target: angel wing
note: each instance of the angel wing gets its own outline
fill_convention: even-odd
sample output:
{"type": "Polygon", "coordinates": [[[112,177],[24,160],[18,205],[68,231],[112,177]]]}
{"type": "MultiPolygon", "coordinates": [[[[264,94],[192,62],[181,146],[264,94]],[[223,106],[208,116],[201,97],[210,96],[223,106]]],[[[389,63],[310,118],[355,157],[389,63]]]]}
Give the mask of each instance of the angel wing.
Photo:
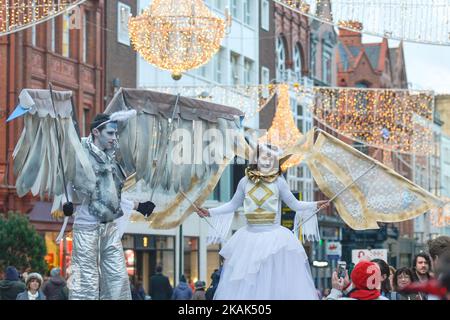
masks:
{"type": "MultiPolygon", "coordinates": [[[[138,113],[136,118],[119,127],[120,160],[128,173],[136,173],[128,181],[123,196],[135,201],[147,201],[151,199],[156,205],[155,211],[150,218],[150,227],[157,229],[171,229],[182,223],[195,210],[190,201],[200,206],[214,189],[226,167],[236,154],[248,158],[249,148],[240,132],[240,118],[244,115],[239,110],[199,100],[181,97],[177,101],[177,96],[148,90],[120,89],[104,112],[111,113],[134,108],[138,113]]],[[[143,220],[142,215],[133,215],[132,220],[143,220]]]]}
{"type": "Polygon", "coordinates": [[[293,154],[301,154],[306,152],[305,161],[311,171],[314,178],[322,192],[329,198],[336,196],[334,201],[337,211],[345,222],[354,230],[379,229],[377,222],[398,222],[412,219],[433,208],[443,205],[442,201],[433,195],[379,162],[353,148],[340,140],[321,130],[315,143],[311,143],[313,130],[308,133],[310,143],[299,145],[289,151],[293,154]]]}
{"type": "Polygon", "coordinates": [[[17,193],[21,197],[30,192],[35,196],[55,198],[52,212],[61,206],[63,191],[62,169],[58,160],[58,139],[60,143],[66,181],[75,187],[95,188],[95,176],[92,168],[83,149],[73,122],[72,115],[73,109],[71,100],[72,92],[68,91],[54,91],[53,96],[56,112],[54,112],[49,90],[38,90],[24,89],[20,95],[20,105],[27,104],[30,110],[24,115],[24,128],[13,153],[14,163],[14,172],[17,177],[16,183],[17,193]],[[57,135],[54,121],[56,117],[59,128],[59,138],[57,135]]]}

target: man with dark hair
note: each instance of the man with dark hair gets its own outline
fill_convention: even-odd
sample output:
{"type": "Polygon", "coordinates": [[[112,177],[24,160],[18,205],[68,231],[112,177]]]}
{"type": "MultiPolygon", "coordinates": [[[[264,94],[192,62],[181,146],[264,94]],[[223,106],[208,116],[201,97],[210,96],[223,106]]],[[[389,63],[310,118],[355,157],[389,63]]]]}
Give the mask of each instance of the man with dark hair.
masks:
{"type": "Polygon", "coordinates": [[[150,281],[151,283],[150,295],[152,300],[168,300],[171,298],[173,291],[172,287],[167,276],[162,275],[162,266],[158,265],[156,268],[156,274],[152,276],[150,281]]]}
{"type": "MultiPolygon", "coordinates": [[[[137,113],[124,111],[110,115],[104,114],[98,114],[92,122],[90,128],[91,133],[89,137],[82,139],[82,145],[95,174],[95,187],[81,183],[76,183],[77,187],[68,188],[71,192],[69,196],[72,200],[81,205],[77,207],[73,229],[73,245],[71,275],[68,283],[69,289],[69,299],[96,300],[131,300],[130,287],[121,240],[122,235],[117,224],[117,219],[123,216],[125,211],[128,215],[134,209],[146,216],[150,215],[155,207],[153,202],[135,203],[122,197],[122,188],[127,175],[116,160],[115,155],[115,150],[118,145],[117,136],[117,121],[125,121],[137,113]]],[[[64,214],[69,217],[74,212],[72,201],[63,205],[64,214]]]]}
{"type": "Polygon", "coordinates": [[[423,282],[427,281],[431,279],[430,271],[431,265],[431,261],[429,255],[423,252],[421,252],[415,256],[412,269],[413,271],[413,277],[412,281],[415,282],[423,282]]]}
{"type": "Polygon", "coordinates": [[[435,239],[431,240],[428,241],[429,254],[430,254],[432,265],[432,270],[436,272],[437,270],[437,266],[439,261],[439,257],[445,252],[449,250],[450,250],[450,237],[448,236],[440,236],[435,239]]]}

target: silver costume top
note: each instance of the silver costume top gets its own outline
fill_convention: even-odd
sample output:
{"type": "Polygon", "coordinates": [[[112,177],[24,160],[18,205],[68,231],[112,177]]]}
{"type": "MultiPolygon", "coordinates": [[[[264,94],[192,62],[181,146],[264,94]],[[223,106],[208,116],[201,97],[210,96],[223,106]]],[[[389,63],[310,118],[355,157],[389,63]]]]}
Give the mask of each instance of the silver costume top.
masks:
{"type": "Polygon", "coordinates": [[[99,149],[92,141],[91,137],[86,138],[82,138],[82,145],[87,155],[95,174],[95,190],[80,190],[86,197],[87,202],[83,201],[83,203],[87,203],[89,214],[95,216],[99,222],[104,223],[113,221],[123,215],[123,213],[120,205],[121,201],[121,192],[126,176],[115,159],[114,154],[105,152],[99,149]]]}

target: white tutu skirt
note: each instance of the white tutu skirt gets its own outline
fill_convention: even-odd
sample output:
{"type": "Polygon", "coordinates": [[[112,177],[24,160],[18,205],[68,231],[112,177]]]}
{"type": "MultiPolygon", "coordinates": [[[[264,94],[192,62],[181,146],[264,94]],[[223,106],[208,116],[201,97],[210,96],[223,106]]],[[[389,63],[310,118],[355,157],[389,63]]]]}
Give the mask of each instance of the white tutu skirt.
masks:
{"type": "Polygon", "coordinates": [[[221,250],[220,255],[224,257],[225,261],[219,283],[214,298],[216,300],[318,300],[318,295],[311,274],[307,255],[299,240],[295,238],[292,232],[286,228],[279,225],[269,226],[253,226],[249,225],[240,229],[232,236],[221,250]]]}

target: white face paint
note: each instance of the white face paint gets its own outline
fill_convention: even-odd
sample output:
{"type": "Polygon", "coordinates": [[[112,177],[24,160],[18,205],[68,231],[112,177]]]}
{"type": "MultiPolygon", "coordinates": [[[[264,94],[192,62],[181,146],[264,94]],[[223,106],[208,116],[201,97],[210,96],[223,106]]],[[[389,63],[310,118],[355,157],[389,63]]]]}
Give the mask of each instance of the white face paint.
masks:
{"type": "Polygon", "coordinates": [[[276,169],[279,165],[277,157],[263,148],[259,148],[260,151],[257,163],[258,170],[262,173],[269,173],[276,169]]]}
{"type": "Polygon", "coordinates": [[[94,139],[94,144],[99,148],[104,151],[113,149],[117,143],[117,124],[113,122],[109,122],[111,123],[107,123],[105,127],[100,131],[98,129],[94,129],[93,131],[94,139]]]}

